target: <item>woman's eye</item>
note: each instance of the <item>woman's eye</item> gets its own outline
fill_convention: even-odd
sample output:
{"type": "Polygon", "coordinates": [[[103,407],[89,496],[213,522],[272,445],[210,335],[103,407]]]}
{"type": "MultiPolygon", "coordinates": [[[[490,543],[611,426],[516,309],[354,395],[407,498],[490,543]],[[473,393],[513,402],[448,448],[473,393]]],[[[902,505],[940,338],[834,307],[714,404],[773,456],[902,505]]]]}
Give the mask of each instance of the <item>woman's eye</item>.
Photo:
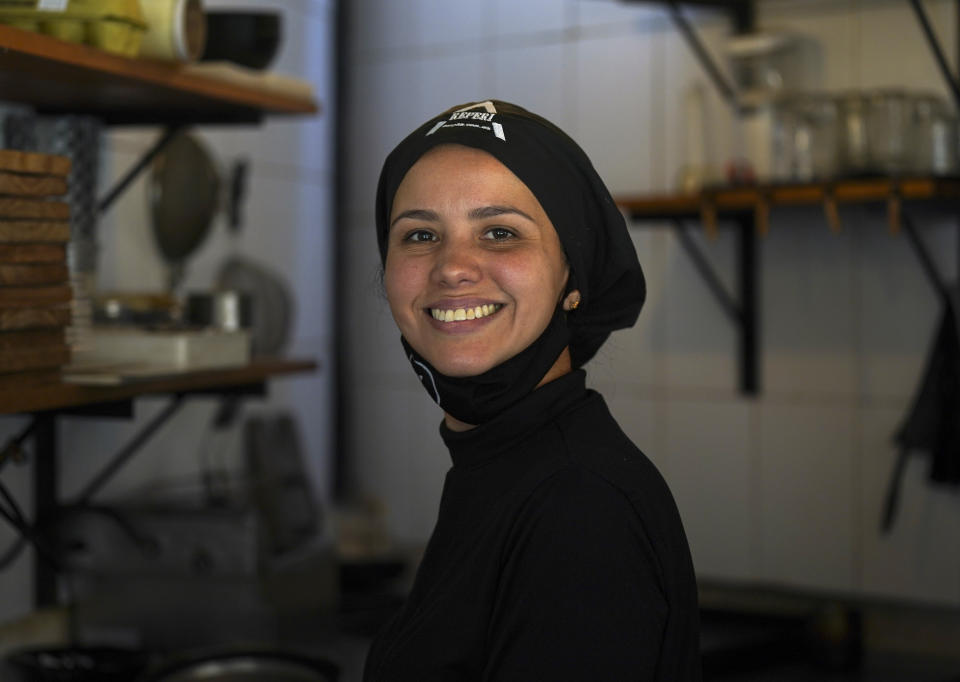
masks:
{"type": "Polygon", "coordinates": [[[403,241],[418,243],[423,243],[433,241],[435,237],[432,232],[425,230],[416,230],[407,234],[403,241]]]}
{"type": "Polygon", "coordinates": [[[488,229],[484,236],[489,239],[496,241],[504,241],[515,237],[515,235],[510,229],[499,227],[488,229]]]}

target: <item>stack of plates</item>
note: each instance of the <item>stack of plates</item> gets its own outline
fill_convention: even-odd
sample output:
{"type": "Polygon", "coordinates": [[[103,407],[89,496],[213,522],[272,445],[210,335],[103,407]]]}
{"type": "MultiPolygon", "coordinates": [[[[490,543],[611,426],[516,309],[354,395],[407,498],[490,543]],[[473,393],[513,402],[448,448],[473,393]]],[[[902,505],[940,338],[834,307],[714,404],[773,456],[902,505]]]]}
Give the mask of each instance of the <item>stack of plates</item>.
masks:
{"type": "Polygon", "coordinates": [[[51,382],[59,379],[59,368],[69,360],[70,352],[65,336],[66,327],[71,323],[71,292],[65,247],[70,235],[68,203],[56,200],[67,192],[67,176],[70,170],[70,160],[64,157],[0,149],[0,389],[51,382]]]}

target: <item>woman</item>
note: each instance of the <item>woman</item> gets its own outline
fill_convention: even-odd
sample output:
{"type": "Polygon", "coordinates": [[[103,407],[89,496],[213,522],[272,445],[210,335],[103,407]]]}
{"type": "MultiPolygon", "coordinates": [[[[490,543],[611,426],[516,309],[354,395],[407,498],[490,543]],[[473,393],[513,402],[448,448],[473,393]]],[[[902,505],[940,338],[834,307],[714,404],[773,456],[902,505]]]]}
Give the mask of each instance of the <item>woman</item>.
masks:
{"type": "Polygon", "coordinates": [[[421,383],[445,414],[439,431],[454,461],[445,481],[437,522],[405,606],[372,644],[364,680],[591,680],[699,680],[697,589],[688,548],[673,498],[653,464],[623,435],[599,394],[587,389],[582,368],[613,330],[634,324],[645,296],[644,279],[622,217],[583,151],[564,133],[544,119],[506,102],[490,101],[453,108],[414,131],[387,158],[378,185],[376,219],[387,296],[405,351],[421,383]]]}

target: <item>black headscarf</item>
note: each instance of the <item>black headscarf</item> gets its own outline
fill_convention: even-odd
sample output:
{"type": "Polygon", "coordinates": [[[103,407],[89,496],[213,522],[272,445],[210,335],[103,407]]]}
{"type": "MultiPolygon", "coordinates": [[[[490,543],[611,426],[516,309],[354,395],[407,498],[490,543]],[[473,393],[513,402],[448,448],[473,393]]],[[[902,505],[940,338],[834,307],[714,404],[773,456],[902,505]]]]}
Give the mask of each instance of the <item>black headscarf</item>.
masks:
{"type": "MultiPolygon", "coordinates": [[[[645,298],[645,280],[622,215],[584,151],[554,124],[514,104],[494,100],[457,106],[426,122],[401,142],[386,159],[379,180],[376,201],[376,220],[378,243],[383,264],[386,260],[390,219],[395,193],[410,168],[429,150],[442,144],[456,144],[483,150],[498,159],[531,190],[556,229],[571,271],[566,291],[580,290],[580,306],[562,320],[564,345],[568,337],[572,364],[576,369],[591,359],[612,331],[634,325],[645,298]]],[[[491,416],[488,411],[461,416],[441,402],[441,406],[465,421],[476,424],[491,416]]],[[[475,397],[478,383],[456,380],[457,392],[465,385],[475,397]]],[[[404,344],[419,376],[426,363],[410,354],[411,349],[404,344]]],[[[502,370],[496,374],[498,384],[511,381],[502,370]]],[[[553,322],[547,331],[553,333],[552,346],[560,336],[553,322]]],[[[432,382],[421,378],[433,396],[432,382]]],[[[502,401],[490,409],[503,409],[502,401]]],[[[549,365],[535,378],[541,378],[549,365]]]]}

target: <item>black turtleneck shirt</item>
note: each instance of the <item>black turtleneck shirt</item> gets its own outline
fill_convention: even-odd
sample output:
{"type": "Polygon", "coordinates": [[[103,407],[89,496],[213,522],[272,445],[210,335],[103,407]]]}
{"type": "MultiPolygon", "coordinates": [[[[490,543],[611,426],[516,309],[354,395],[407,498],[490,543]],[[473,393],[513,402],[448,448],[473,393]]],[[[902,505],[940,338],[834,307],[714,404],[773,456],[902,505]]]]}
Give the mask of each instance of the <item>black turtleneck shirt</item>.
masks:
{"type": "Polygon", "coordinates": [[[464,433],[440,429],[453,461],[444,484],[438,519],[405,606],[375,639],[367,660],[364,682],[554,681],[615,682],[620,680],[678,682],[701,679],[696,584],[688,547],[674,500],[655,466],[624,436],[600,395],[585,388],[585,373],[580,369],[543,386],[491,421],[464,433]]]}

